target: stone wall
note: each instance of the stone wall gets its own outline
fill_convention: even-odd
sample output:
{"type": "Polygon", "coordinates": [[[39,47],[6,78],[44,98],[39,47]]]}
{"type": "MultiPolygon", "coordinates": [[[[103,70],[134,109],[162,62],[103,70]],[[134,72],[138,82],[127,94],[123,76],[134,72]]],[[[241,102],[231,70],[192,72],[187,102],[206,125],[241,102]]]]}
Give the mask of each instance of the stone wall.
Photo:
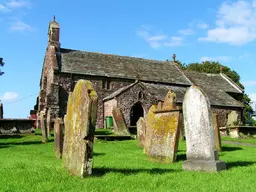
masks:
{"type": "Polygon", "coordinates": [[[225,127],[227,123],[227,119],[228,115],[231,111],[237,111],[238,113],[238,121],[241,121],[242,113],[242,109],[237,108],[225,107],[227,108],[221,107],[213,106],[211,107],[213,112],[217,114],[218,114],[218,118],[217,119],[219,127],[225,127]]]}
{"type": "Polygon", "coordinates": [[[152,104],[153,103],[155,102],[155,98],[153,97],[145,90],[138,84],[136,84],[136,85],[130,88],[118,96],[117,97],[117,105],[121,110],[122,111],[127,125],[129,126],[131,122],[130,121],[130,113],[132,108],[135,104],[139,102],[143,108],[144,110],[144,117],[148,112],[148,111],[152,104]]]}
{"type": "Polygon", "coordinates": [[[60,108],[59,111],[59,115],[62,119],[66,113],[66,109],[68,97],[69,92],[73,90],[77,81],[81,79],[88,80],[92,82],[93,87],[97,93],[98,95],[98,102],[97,121],[97,126],[95,127],[102,128],[104,127],[104,123],[103,104],[103,98],[104,98],[114,92],[121,88],[130,84],[134,82],[133,80],[128,80],[113,78],[108,78],[108,79],[101,77],[89,76],[85,75],[67,74],[58,74],[58,78],[57,76],[59,87],[59,104],[60,108]],[[111,83],[110,84],[109,89],[105,88],[103,88],[102,83],[107,80],[111,83]]]}
{"type": "Polygon", "coordinates": [[[32,133],[34,130],[34,126],[35,120],[31,119],[1,119],[0,122],[0,134],[5,134],[22,133],[32,133]]]}

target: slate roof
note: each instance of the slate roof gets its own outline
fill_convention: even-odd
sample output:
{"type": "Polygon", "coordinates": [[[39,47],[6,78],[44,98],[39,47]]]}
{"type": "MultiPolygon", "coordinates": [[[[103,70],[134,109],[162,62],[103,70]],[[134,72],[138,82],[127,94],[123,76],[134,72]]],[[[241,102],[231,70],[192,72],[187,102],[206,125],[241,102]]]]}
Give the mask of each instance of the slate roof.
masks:
{"type": "Polygon", "coordinates": [[[205,73],[190,71],[184,71],[184,74],[189,78],[191,82],[201,87],[206,91],[209,89],[211,90],[214,89],[218,89],[222,90],[226,92],[235,93],[243,93],[243,89],[242,89],[229,78],[226,75],[222,74],[213,74],[205,73]]]}
{"type": "Polygon", "coordinates": [[[106,54],[91,52],[81,51],[66,49],[61,48],[59,53],[57,55],[59,66],[61,72],[77,74],[81,74],[99,76],[113,77],[117,78],[136,79],[138,76],[140,80],[145,81],[167,83],[183,85],[187,86],[192,85],[187,78],[177,67],[173,62],[161,61],[152,60],[139,58],[106,54]]]}
{"type": "MultiPolygon", "coordinates": [[[[182,103],[184,98],[185,93],[188,88],[184,87],[166,85],[162,84],[147,83],[143,82],[139,82],[138,84],[143,87],[147,89],[151,94],[159,100],[163,101],[165,97],[169,90],[173,90],[176,94],[177,103],[182,103]]],[[[209,87],[203,86],[202,89],[205,92],[209,98],[211,105],[219,106],[234,107],[242,107],[243,105],[221,89],[210,89],[209,87]]],[[[109,100],[121,94],[130,88],[137,84],[137,82],[133,83],[120,89],[114,92],[108,96],[103,99],[105,101],[109,100]]]]}

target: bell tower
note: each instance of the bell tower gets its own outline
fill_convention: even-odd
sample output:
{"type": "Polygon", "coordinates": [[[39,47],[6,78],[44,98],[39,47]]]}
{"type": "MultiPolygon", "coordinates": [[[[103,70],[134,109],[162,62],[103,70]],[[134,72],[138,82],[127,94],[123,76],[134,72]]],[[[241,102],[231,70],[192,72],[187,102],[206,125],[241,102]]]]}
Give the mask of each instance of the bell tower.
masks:
{"type": "Polygon", "coordinates": [[[58,22],[56,22],[56,19],[54,15],[53,21],[50,22],[48,30],[48,44],[55,46],[56,48],[60,48],[60,44],[59,40],[60,34],[60,26],[58,22]]]}

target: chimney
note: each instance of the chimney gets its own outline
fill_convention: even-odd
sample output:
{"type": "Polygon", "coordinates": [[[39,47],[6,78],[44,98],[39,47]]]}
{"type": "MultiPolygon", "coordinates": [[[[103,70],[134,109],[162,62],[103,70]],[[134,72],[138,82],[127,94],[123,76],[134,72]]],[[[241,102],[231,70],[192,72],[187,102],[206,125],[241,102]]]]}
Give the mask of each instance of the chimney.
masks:
{"type": "Polygon", "coordinates": [[[60,34],[60,26],[58,22],[56,22],[56,19],[54,15],[53,21],[50,22],[48,32],[48,44],[52,45],[58,48],[60,48],[60,44],[59,40],[60,34]]]}
{"type": "Polygon", "coordinates": [[[222,73],[223,68],[224,67],[220,66],[220,73],[222,73]]]}
{"type": "Polygon", "coordinates": [[[174,63],[176,59],[176,54],[173,54],[172,57],[174,63]]]}

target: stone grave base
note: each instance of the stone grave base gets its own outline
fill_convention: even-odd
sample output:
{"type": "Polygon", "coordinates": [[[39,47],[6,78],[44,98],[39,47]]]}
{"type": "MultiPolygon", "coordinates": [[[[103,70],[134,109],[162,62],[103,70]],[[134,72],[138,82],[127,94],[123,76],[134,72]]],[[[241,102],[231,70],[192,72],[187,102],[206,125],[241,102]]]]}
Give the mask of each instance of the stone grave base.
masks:
{"type": "Polygon", "coordinates": [[[209,172],[217,172],[222,170],[226,170],[226,163],[223,161],[218,160],[216,161],[198,160],[187,160],[183,162],[182,166],[184,170],[204,171],[209,172]]]}

